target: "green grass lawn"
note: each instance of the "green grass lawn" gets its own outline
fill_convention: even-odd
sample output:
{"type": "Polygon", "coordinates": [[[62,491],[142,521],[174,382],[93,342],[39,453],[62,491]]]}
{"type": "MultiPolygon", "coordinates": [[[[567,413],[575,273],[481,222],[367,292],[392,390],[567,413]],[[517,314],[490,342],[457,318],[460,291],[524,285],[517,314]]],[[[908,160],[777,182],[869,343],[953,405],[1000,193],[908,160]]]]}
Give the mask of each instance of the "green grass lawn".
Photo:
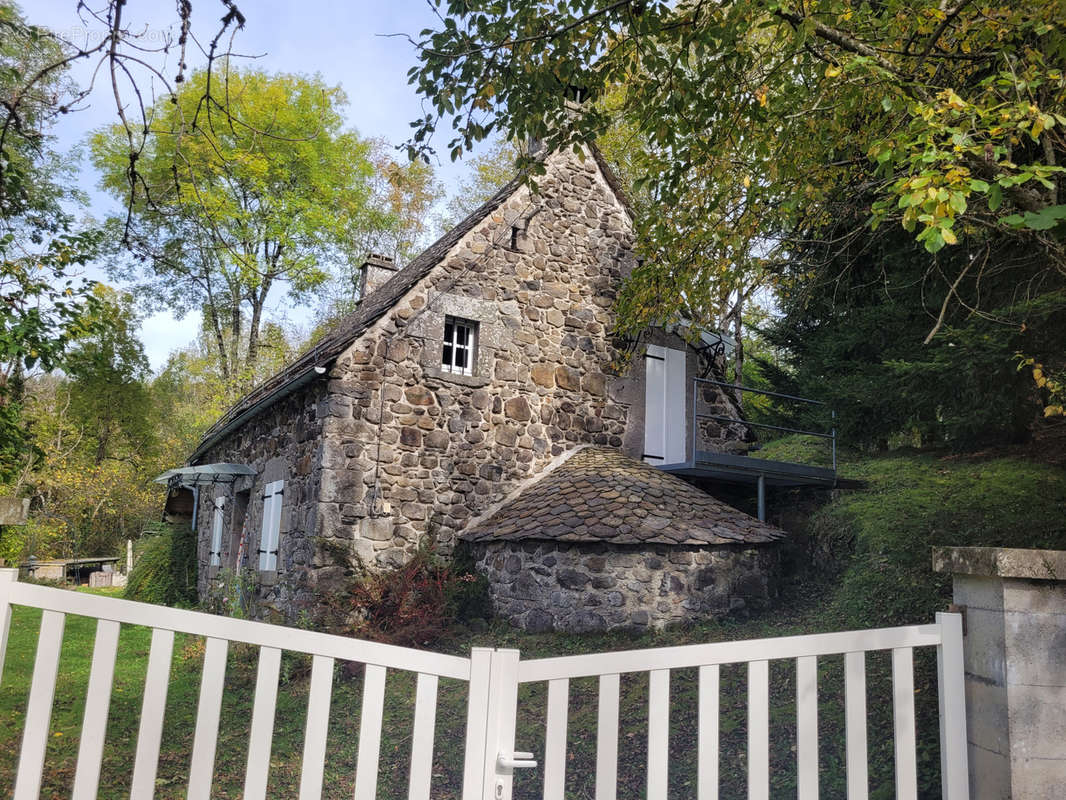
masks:
{"type": "MultiPolygon", "coordinates": [[[[844,462],[843,475],[867,481],[866,492],[845,492],[813,515],[800,546],[810,552],[814,565],[782,587],[781,601],[773,611],[747,620],[734,619],[644,634],[532,635],[495,625],[477,634],[459,625],[449,632],[439,649],[463,655],[476,645],[516,647],[531,657],[927,622],[950,600],[949,579],[931,573],[929,551],[936,544],[1066,547],[1066,474],[1060,469],[1011,458],[978,460],[942,459],[925,453],[844,462]]],[[[84,618],[68,617],[41,797],[70,796],[95,625],[84,618]]],[[[127,797],[150,637],[148,629],[126,628],[121,637],[100,794],[104,798],[127,797]]],[[[177,637],[156,796],[183,798],[191,751],[203,642],[196,637],[177,637]]],[[[213,796],[240,797],[256,667],[253,650],[237,645],[230,650],[213,796]]],[[[40,613],[16,608],[0,694],[0,787],[12,786],[40,613]]],[[[305,657],[285,656],[270,771],[271,797],[297,797],[309,663],[305,657]]],[[[352,797],[357,752],[361,678],[358,669],[339,664],[334,683],[324,797],[352,797]]],[[[397,672],[388,678],[379,788],[381,798],[405,798],[413,709],[414,676],[397,672]]],[[[742,666],[722,668],[721,768],[723,798],[746,797],[746,674],[742,666]]],[[[646,756],[647,676],[622,677],[618,797],[642,797],[646,756]]],[[[572,681],[569,713],[567,794],[574,798],[593,797],[597,683],[585,679],[572,681]]],[[[872,798],[894,796],[888,654],[874,654],[867,661],[872,798]]],[[[695,792],[696,683],[694,670],[671,673],[671,797],[690,798],[695,792]]],[[[771,673],[771,778],[774,797],[794,796],[795,742],[793,664],[774,661],[771,673]]],[[[465,685],[442,680],[437,715],[433,797],[459,797],[465,720],[465,685]]],[[[843,797],[843,659],[820,660],[822,796],[843,797]]],[[[919,717],[919,778],[923,796],[939,796],[935,670],[931,651],[916,659],[916,705],[919,717]]],[[[521,687],[517,747],[543,753],[546,685],[521,687]]],[[[543,773],[537,769],[516,776],[516,798],[538,797],[543,773]]]]}

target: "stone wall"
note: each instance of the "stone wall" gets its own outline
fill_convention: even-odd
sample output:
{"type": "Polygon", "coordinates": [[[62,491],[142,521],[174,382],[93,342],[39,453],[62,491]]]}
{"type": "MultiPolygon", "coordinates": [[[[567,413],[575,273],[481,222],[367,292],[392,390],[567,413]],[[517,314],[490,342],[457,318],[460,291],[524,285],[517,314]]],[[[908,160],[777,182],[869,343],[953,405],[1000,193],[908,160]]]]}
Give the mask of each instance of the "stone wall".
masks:
{"type": "Polygon", "coordinates": [[[721,617],[731,612],[764,607],[774,593],[774,576],[778,559],[775,546],[637,547],[598,543],[576,544],[528,541],[473,544],[478,570],[487,576],[495,611],[512,625],[534,631],[561,630],[579,632],[600,630],[657,628],[701,618],[721,617]]]}
{"type": "MultiPolygon", "coordinates": [[[[254,554],[260,530],[263,486],[271,480],[286,480],[278,575],[260,575],[264,605],[291,613],[297,595],[314,585],[326,592],[341,584],[356,559],[373,569],[399,566],[428,538],[449,554],[459,531],[567,451],[586,444],[616,447],[639,459],[643,446],[643,359],[635,358],[619,376],[612,307],[620,284],[634,265],[632,225],[627,211],[610,188],[594,160],[568,152],[551,155],[537,195],[522,187],[459,241],[432,270],[333,362],[329,375],[266,410],[201,457],[200,462],[237,461],[257,469],[249,512],[249,546],[254,554]],[[478,323],[477,361],[472,375],[451,374],[440,369],[445,317],[458,317],[478,323]]],[[[207,492],[200,505],[201,574],[206,577],[211,508],[207,492]]],[[[681,338],[658,330],[656,342],[684,349],[681,338]]],[[[702,368],[691,350],[690,374],[702,368]]],[[[223,553],[224,564],[232,564],[233,553],[223,553]]],[[[226,514],[229,528],[233,505],[230,499],[226,514]]]]}
{"type": "Polygon", "coordinates": [[[439,266],[335,363],[329,386],[334,404],[344,412],[326,421],[318,531],[323,540],[320,565],[327,570],[340,545],[372,566],[389,566],[404,562],[427,534],[446,552],[450,551],[457,531],[563,452],[588,442],[621,448],[628,407],[607,398],[614,352],[608,336],[614,321],[610,310],[621,278],[632,266],[632,233],[627,213],[603,180],[594,161],[567,154],[552,157],[536,198],[522,188],[465,237],[439,266]],[[479,323],[478,359],[472,376],[453,375],[440,370],[440,348],[447,314],[479,323]],[[527,229],[516,250],[510,247],[512,226],[527,229]]]}
{"type": "Polygon", "coordinates": [[[255,477],[240,478],[236,483],[201,488],[199,494],[197,531],[200,595],[204,596],[217,571],[208,567],[213,520],[213,496],[226,495],[221,561],[224,569],[231,570],[236,566],[238,531],[234,532],[235,493],[247,490],[250,496],[245,518],[247,565],[255,571],[262,521],[264,488],[268,482],[285,480],[279,539],[278,566],[277,572],[261,573],[256,570],[258,589],[258,616],[292,619],[297,610],[310,602],[310,569],[313,559],[321,464],[321,438],[323,422],[338,412],[329,395],[326,379],[318,379],[262,412],[203,454],[198,463],[233,462],[245,464],[256,470],[255,477]]]}
{"type": "Polygon", "coordinates": [[[326,420],[318,528],[320,577],[343,572],[336,555],[345,551],[372,567],[390,567],[405,561],[427,535],[446,553],[450,552],[458,532],[565,451],[586,443],[617,447],[638,458],[642,451],[643,408],[642,359],[635,359],[624,376],[614,374],[619,355],[612,345],[613,305],[621,281],[634,265],[632,223],[591,157],[583,161],[569,151],[551,156],[537,196],[522,188],[463,239],[432,272],[338,359],[330,375],[331,406],[337,411],[326,420]],[[478,355],[473,376],[452,375],[439,369],[444,320],[448,314],[479,323],[478,355]],[[512,249],[511,229],[525,230],[512,249]]]}
{"type": "MultiPolygon", "coordinates": [[[[739,422],[733,423],[720,419],[701,418],[698,423],[697,447],[701,451],[720,453],[746,454],[755,437],[751,428],[739,422]]],[[[699,401],[698,410],[700,414],[708,414],[720,417],[739,419],[742,415],[735,398],[732,393],[712,384],[700,384],[698,395],[699,401]]]]}

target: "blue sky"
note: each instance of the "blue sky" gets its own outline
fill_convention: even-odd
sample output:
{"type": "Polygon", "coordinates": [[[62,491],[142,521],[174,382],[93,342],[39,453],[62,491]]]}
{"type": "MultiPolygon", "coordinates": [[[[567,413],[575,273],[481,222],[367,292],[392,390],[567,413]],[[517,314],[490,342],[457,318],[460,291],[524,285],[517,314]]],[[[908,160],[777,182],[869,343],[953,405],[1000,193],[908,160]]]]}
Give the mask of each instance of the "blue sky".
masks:
{"type": "MultiPolygon", "coordinates": [[[[408,137],[410,121],[423,115],[421,101],[407,82],[406,71],[417,62],[413,47],[402,37],[389,38],[382,34],[407,33],[416,36],[421,29],[434,26],[436,19],[426,0],[356,0],[349,2],[237,0],[248,21],[244,30],[238,33],[234,46],[235,52],[258,55],[254,66],[271,71],[319,73],[330,83],[341,85],[349,96],[348,121],[363,137],[382,137],[397,145],[408,137]]],[[[21,0],[28,21],[46,26],[72,41],[103,35],[103,27],[92,19],[84,23],[76,12],[78,0],[21,0]]],[[[184,346],[194,337],[200,320],[193,316],[177,321],[168,313],[157,313],[144,320],[141,335],[154,369],[160,366],[172,350],[184,346]]],[[[92,129],[115,121],[114,101],[108,85],[100,84],[82,111],[61,118],[56,131],[60,150],[78,145],[92,129]]],[[[150,39],[161,41],[175,18],[173,0],[131,0],[124,13],[136,30],[146,30],[150,39]]],[[[213,35],[224,7],[216,0],[201,0],[193,4],[193,32],[205,42],[213,35]]],[[[115,201],[95,189],[96,177],[90,165],[83,162],[80,183],[92,195],[92,214],[100,219],[116,209],[115,201]]],[[[445,161],[438,166],[438,177],[450,188],[467,167],[445,161]]],[[[72,77],[81,82],[89,80],[89,64],[77,65],[72,77]]],[[[299,323],[307,312],[274,308],[299,323]]],[[[188,59],[190,68],[202,64],[198,56],[188,59]]],[[[103,6],[103,0],[87,0],[89,7],[103,6]]],[[[175,72],[172,61],[166,75],[175,72]]]]}

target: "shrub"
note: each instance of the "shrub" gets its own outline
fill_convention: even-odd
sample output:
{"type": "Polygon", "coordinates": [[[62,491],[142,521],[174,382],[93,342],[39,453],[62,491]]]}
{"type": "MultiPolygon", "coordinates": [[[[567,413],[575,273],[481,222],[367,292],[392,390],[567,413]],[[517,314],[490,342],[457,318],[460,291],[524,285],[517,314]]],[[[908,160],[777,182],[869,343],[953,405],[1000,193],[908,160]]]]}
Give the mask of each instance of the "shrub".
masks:
{"type": "Polygon", "coordinates": [[[129,599],[169,606],[185,606],[193,604],[196,599],[197,564],[196,559],[196,540],[190,526],[165,523],[156,523],[146,529],[137,543],[134,567],[130,572],[124,596],[129,599]]]}
{"type": "Polygon", "coordinates": [[[430,547],[423,547],[402,568],[373,574],[360,564],[347,590],[321,598],[336,626],[356,637],[406,646],[427,646],[439,640],[453,624],[487,616],[490,608],[485,578],[476,573],[469,558],[461,556],[449,563],[440,558],[430,547]]]}
{"type": "Polygon", "coordinates": [[[213,580],[208,583],[206,593],[201,602],[202,610],[239,619],[256,618],[256,573],[249,569],[235,569],[220,568],[213,580]]]}

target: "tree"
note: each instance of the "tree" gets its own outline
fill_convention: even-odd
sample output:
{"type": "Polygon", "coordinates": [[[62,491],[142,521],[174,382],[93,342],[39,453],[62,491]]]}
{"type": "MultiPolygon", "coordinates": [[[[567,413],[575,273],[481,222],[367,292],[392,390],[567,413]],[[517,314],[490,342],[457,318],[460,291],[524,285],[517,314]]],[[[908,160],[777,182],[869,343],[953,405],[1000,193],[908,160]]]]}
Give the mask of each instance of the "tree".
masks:
{"type": "MultiPolygon", "coordinates": [[[[127,243],[139,259],[114,273],[117,277],[142,279],[138,287],[144,296],[182,313],[202,309],[225,378],[240,385],[258,360],[264,315],[275,288],[285,288],[295,302],[306,302],[328,278],[331,266],[353,261],[361,235],[384,226],[384,216],[372,206],[370,144],[343,128],[344,93],[319,79],[229,68],[210,90],[208,72],[193,73],[174,99],[157,102],[150,115],[150,138],[138,161],[141,177],[135,189],[132,221],[127,229],[127,243]],[[229,115],[211,120],[211,108],[201,105],[201,97],[213,90],[226,97],[229,115]]],[[[121,125],[97,133],[92,140],[93,160],[102,173],[103,186],[120,198],[128,189],[126,133],[121,125]]]]}
{"type": "Polygon", "coordinates": [[[377,226],[363,232],[353,249],[357,256],[339,265],[319,293],[321,300],[310,342],[317,341],[360,302],[361,281],[360,269],[365,255],[372,253],[391,257],[398,266],[402,266],[425,247],[436,231],[436,217],[433,210],[444,191],[431,165],[420,161],[398,160],[393,156],[394,148],[382,139],[371,140],[370,160],[375,170],[371,182],[371,207],[375,210],[377,226]]]}
{"type": "MultiPolygon", "coordinates": [[[[10,0],[0,1],[0,58],[4,64],[0,81],[5,94],[0,110],[0,193],[18,195],[22,183],[19,159],[12,156],[19,139],[38,137],[41,129],[56,116],[80,109],[97,84],[105,85],[115,104],[115,112],[127,136],[128,204],[132,212],[133,189],[141,179],[137,162],[148,140],[149,128],[143,85],[149,83],[153,95],[161,88],[171,99],[187,75],[190,39],[205,57],[204,71],[211,75],[216,61],[230,58],[235,34],[247,21],[234,0],[218,0],[225,13],[213,21],[213,31],[200,30],[197,42],[191,2],[177,2],[174,26],[176,36],[168,31],[161,42],[156,38],[160,28],[131,17],[132,10],[124,0],[108,0],[92,8],[80,1],[75,8],[85,26],[84,37],[63,38],[52,31],[27,23],[10,0]],[[73,62],[96,60],[91,84],[81,87],[63,79],[73,62]],[[101,26],[108,35],[98,36],[101,26]]],[[[199,99],[217,117],[229,117],[228,105],[207,92],[199,99]]]]}
{"type": "Polygon", "coordinates": [[[26,92],[22,82],[62,57],[57,43],[24,21],[13,5],[0,2],[0,94],[4,99],[0,121],[0,483],[10,483],[19,473],[36,445],[24,419],[24,384],[29,371],[60,367],[71,340],[85,332],[85,311],[93,307],[92,283],[76,278],[77,271],[98,251],[99,232],[78,229],[65,206],[77,207],[85,198],[66,188],[72,183],[69,165],[52,148],[48,129],[60,97],[70,91],[62,69],[50,69],[26,92]]]}
{"type": "Polygon", "coordinates": [[[94,465],[98,466],[107,459],[127,459],[138,463],[153,447],[150,410],[151,400],[148,384],[149,363],[136,332],[138,321],[131,295],[120,293],[99,283],[94,292],[98,302],[91,313],[96,318],[84,326],[91,332],[75,341],[64,362],[64,371],[68,377],[71,415],[77,420],[94,465]]]}
{"type": "Polygon", "coordinates": [[[394,149],[382,139],[372,141],[370,160],[374,167],[373,190],[373,207],[383,214],[383,219],[377,228],[368,232],[365,251],[392,257],[397,264],[404,264],[421,250],[434,230],[432,209],[443,196],[443,188],[430,165],[422,161],[397,160],[392,154],[394,149]]]}
{"type": "MultiPolygon", "coordinates": [[[[782,364],[759,363],[761,373],[781,392],[831,400],[837,414],[836,426],[843,442],[880,449],[892,444],[945,445],[960,448],[1025,440],[1036,415],[1038,398],[1029,379],[1018,370],[1014,353],[1024,351],[1045,357],[1066,350],[1066,329],[1055,320],[1054,308],[1064,301],[1053,293],[977,316],[966,309],[981,295],[1011,302],[1010,288],[1029,268],[1025,253],[1011,252],[1005,244],[985,254],[985,243],[972,239],[933,257],[901,228],[892,228],[871,239],[850,241],[843,249],[825,244],[854,222],[843,219],[813,238],[809,250],[775,276],[781,315],[762,330],[774,350],[784,356],[782,364]],[[940,313],[948,288],[926,276],[934,259],[945,269],[961,269],[960,263],[987,258],[1000,265],[982,280],[964,278],[951,289],[963,302],[947,306],[938,336],[923,346],[929,325],[940,313]],[[1025,318],[1026,326],[1004,327],[998,319],[1025,318]],[[805,264],[830,259],[821,270],[808,270],[805,264]]],[[[810,415],[818,409],[789,408],[794,417],[777,421],[792,428],[824,427],[825,421],[810,415]]]]}
{"type": "Polygon", "coordinates": [[[486,201],[517,174],[517,162],[522,154],[522,150],[515,141],[499,138],[469,162],[468,174],[459,179],[455,192],[446,205],[446,225],[453,226],[466,217],[486,201]]]}
{"type": "Polygon", "coordinates": [[[71,344],[63,360],[63,372],[36,375],[26,381],[25,424],[34,432],[36,451],[24,459],[14,488],[34,501],[27,529],[5,537],[2,549],[11,556],[72,556],[117,553],[126,537],[135,536],[146,521],[157,513],[162,491],[149,480],[161,471],[162,453],[160,431],[171,422],[161,415],[157,396],[148,381],[148,363],[136,334],[137,321],[131,297],[99,284],[94,287],[92,307],[82,311],[81,333],[71,344]]]}
{"type": "MultiPolygon", "coordinates": [[[[871,198],[848,236],[865,236],[871,225],[900,224],[934,254],[968,237],[996,235],[1040,252],[1028,276],[1014,287],[1021,293],[1066,270],[1062,236],[1066,207],[1061,201],[1066,49],[1061,2],[892,0],[874,7],[838,0],[802,4],[775,0],[741,3],[556,0],[535,5],[452,1],[440,29],[424,31],[415,43],[421,62],[411,80],[434,107],[417,125],[409,146],[412,156],[429,154],[436,128],[449,121],[455,136],[447,144],[453,158],[489,135],[544,139],[551,148],[591,141],[608,129],[617,114],[605,100],[623,86],[622,116],[644,136],[648,147],[638,182],[652,197],[655,212],[640,221],[645,260],[620,298],[623,324],[635,328],[694,308],[710,318],[723,290],[744,293],[801,245],[805,233],[819,229],[858,197],[871,198]]],[[[964,270],[976,269],[961,263],[956,274],[933,274],[949,288],[964,270]]]]}

